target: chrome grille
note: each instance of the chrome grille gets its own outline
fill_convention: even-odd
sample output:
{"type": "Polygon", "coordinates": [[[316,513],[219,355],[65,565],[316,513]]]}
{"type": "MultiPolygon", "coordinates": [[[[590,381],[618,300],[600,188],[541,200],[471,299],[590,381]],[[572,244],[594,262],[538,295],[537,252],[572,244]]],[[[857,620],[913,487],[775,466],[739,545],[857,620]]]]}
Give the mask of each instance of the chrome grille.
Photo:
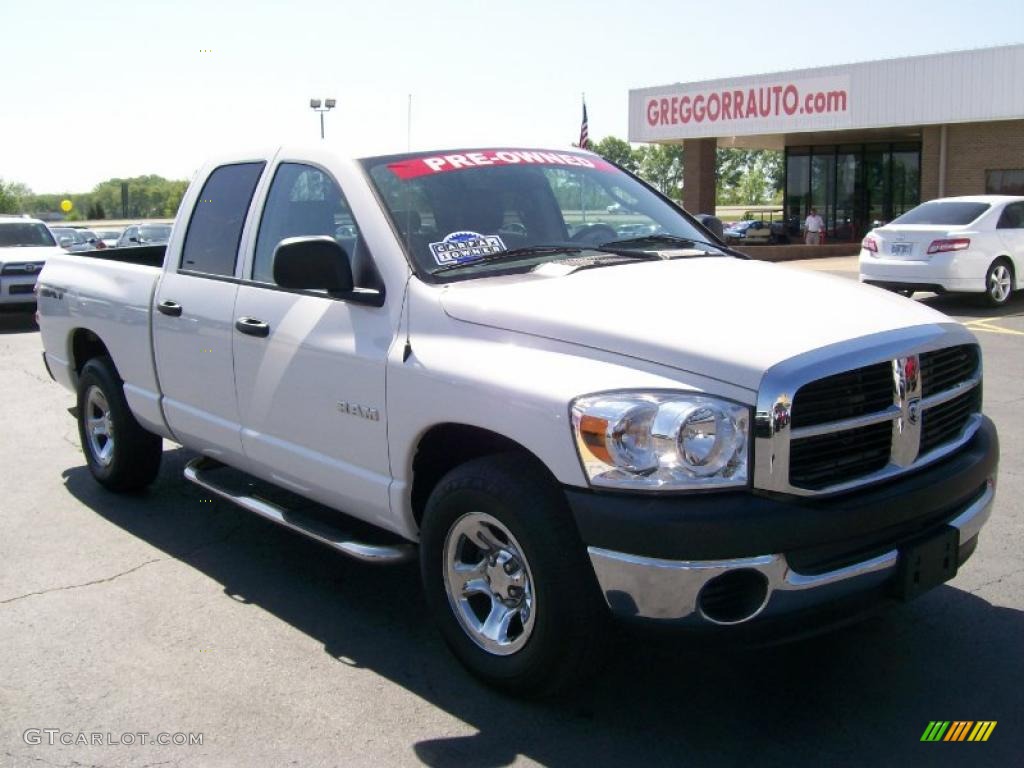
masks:
{"type": "Polygon", "coordinates": [[[795,486],[812,490],[818,490],[837,483],[849,481],[885,467],[889,463],[891,444],[891,425],[886,422],[792,441],[790,457],[790,482],[795,486]]]}
{"type": "Polygon", "coordinates": [[[0,274],[7,275],[36,275],[43,267],[45,262],[39,261],[37,262],[11,262],[4,265],[0,271],[0,274]]]}
{"type": "Polygon", "coordinates": [[[884,409],[893,403],[893,377],[891,363],[886,362],[826,377],[801,387],[794,398],[792,409],[792,426],[796,428],[856,417],[884,409]]]}
{"type": "Polygon", "coordinates": [[[980,411],[981,399],[980,387],[976,387],[953,399],[925,410],[922,416],[922,422],[920,452],[923,455],[954,439],[960,434],[971,415],[980,411]]]}
{"type": "Polygon", "coordinates": [[[981,419],[981,360],[976,342],[964,328],[950,324],[906,329],[854,340],[785,361],[767,372],[760,389],[755,423],[754,484],[759,488],[802,495],[840,492],[908,472],[953,452],[973,435],[981,419]]]}
{"type": "Polygon", "coordinates": [[[979,363],[979,352],[977,347],[972,345],[960,345],[958,346],[922,353],[920,359],[922,382],[922,395],[926,397],[944,391],[969,378],[977,371],[979,363]]]}

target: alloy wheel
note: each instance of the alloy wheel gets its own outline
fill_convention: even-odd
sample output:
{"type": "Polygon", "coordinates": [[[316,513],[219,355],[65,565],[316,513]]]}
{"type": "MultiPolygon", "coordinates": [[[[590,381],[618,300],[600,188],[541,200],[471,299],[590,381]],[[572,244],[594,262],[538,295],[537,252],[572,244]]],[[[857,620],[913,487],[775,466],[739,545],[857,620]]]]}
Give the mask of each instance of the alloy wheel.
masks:
{"type": "Polygon", "coordinates": [[[520,651],[527,644],[535,625],[536,606],[531,571],[521,546],[506,526],[492,516],[481,512],[468,512],[455,521],[448,533],[444,547],[444,583],[448,599],[462,629],[479,647],[495,655],[506,656],[520,651]]]}

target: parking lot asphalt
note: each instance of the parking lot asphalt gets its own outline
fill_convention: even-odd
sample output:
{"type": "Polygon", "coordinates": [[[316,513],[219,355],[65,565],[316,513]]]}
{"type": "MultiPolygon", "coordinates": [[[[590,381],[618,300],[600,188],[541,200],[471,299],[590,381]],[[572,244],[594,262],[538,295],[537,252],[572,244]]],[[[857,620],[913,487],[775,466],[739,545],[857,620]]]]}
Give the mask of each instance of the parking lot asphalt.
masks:
{"type": "MultiPolygon", "coordinates": [[[[1002,462],[996,506],[974,558],[946,586],[844,630],[786,645],[752,650],[681,641],[673,636],[611,638],[613,661],[586,689],[558,701],[522,702],[498,695],[472,681],[449,655],[426,615],[415,566],[381,569],[360,565],[208,496],[181,478],[187,452],[169,445],[158,482],[142,495],[112,496],[91,481],[80,451],[70,395],[49,380],[40,361],[40,336],[28,316],[0,314],[0,477],[0,766],[278,765],[413,765],[448,766],[561,765],[1019,765],[1024,747],[1024,468],[1024,299],[996,312],[960,299],[922,296],[916,299],[953,315],[975,330],[985,353],[985,409],[1000,427],[1002,462]],[[921,735],[931,720],[994,720],[998,723],[987,743],[921,743],[921,735]],[[202,746],[121,744],[126,734],[202,733],[202,746]],[[105,743],[62,745],[59,740],[96,739],[105,743]],[[47,734],[27,730],[58,729],[51,747],[47,734]]],[[[797,263],[778,268],[817,269],[856,280],[848,261],[835,264],[797,263]]]]}

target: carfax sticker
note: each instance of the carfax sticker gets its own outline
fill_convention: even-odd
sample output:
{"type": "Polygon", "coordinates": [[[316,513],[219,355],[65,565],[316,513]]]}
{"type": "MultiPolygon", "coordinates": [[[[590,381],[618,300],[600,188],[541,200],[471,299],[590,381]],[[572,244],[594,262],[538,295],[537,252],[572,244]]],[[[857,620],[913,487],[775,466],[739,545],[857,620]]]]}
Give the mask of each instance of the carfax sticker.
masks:
{"type": "Polygon", "coordinates": [[[472,261],[487,256],[505,251],[506,247],[500,237],[496,235],[482,235],[478,233],[469,231],[461,231],[448,234],[442,241],[428,244],[438,266],[472,261]]]}

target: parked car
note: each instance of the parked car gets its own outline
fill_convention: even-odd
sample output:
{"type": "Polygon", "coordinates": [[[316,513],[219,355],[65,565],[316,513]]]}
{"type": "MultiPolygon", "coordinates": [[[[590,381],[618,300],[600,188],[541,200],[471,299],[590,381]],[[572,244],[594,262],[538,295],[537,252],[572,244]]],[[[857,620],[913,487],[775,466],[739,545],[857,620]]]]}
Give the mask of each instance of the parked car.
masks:
{"type": "Polygon", "coordinates": [[[979,344],[968,329],[933,309],[861,285],[752,260],[713,242],[689,214],[595,154],[504,149],[343,159],[325,149],[235,154],[203,165],[186,192],[168,245],[146,248],[154,263],[122,263],[126,249],[54,257],[45,267],[38,290],[44,361],[53,378],[76,394],[78,429],[88,469],[96,481],[114,492],[143,488],[156,478],[165,438],[194,451],[184,477],[212,494],[365,562],[392,563],[418,558],[427,607],[455,656],[480,679],[515,693],[543,693],[571,686],[594,669],[610,618],[744,634],[826,610],[848,621],[854,604],[916,596],[952,578],[973,552],[993,504],[998,462],[996,427],[981,412],[982,365],[979,344]],[[659,231],[626,238],[601,221],[568,232],[579,211],[554,193],[565,181],[621,191],[659,231]],[[356,236],[336,238],[336,222],[351,217],[356,236]],[[524,234],[496,234],[515,214],[524,234]],[[315,515],[294,493],[325,506],[315,515]]]}
{"type": "Polygon", "coordinates": [[[116,247],[123,230],[117,229],[100,229],[96,231],[96,235],[105,247],[116,247]]]}
{"type": "Polygon", "coordinates": [[[80,229],[69,227],[49,227],[52,233],[57,242],[65,251],[72,252],[81,252],[94,250],[99,239],[88,230],[80,229]]]}
{"type": "Polygon", "coordinates": [[[118,248],[149,245],[158,245],[167,243],[170,237],[171,225],[165,224],[151,224],[139,223],[127,227],[122,233],[114,247],[118,248]]]}
{"type": "Polygon", "coordinates": [[[765,244],[773,241],[772,228],[768,222],[757,220],[745,220],[731,224],[725,228],[724,233],[727,243],[748,245],[765,244]]]}
{"type": "Polygon", "coordinates": [[[887,224],[871,231],[863,240],[859,258],[860,281],[910,295],[916,291],[944,292],[982,294],[991,306],[1003,306],[1009,301],[1013,292],[1024,287],[1024,197],[997,195],[944,198],[923,203],[887,224]]]}
{"type": "Polygon", "coordinates": [[[44,222],[29,218],[0,216],[0,305],[24,304],[28,305],[35,302],[34,290],[38,276],[47,259],[63,252],[44,222]]]}

